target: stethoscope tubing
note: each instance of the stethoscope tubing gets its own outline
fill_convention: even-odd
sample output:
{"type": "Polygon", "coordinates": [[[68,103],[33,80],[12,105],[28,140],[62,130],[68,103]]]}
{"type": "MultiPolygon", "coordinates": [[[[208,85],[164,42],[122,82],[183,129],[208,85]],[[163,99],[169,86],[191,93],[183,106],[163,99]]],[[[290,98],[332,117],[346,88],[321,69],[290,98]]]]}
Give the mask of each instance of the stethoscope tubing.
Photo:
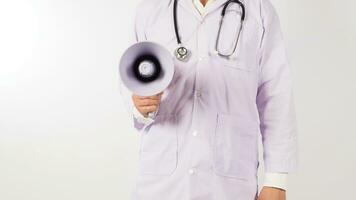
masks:
{"type": "MultiPolygon", "coordinates": [[[[218,37],[216,41],[216,43],[215,50],[217,54],[223,57],[230,57],[235,52],[239,41],[242,28],[246,16],[246,12],[244,4],[239,0],[228,0],[225,4],[223,8],[221,14],[221,18],[218,33],[218,37]],[[222,24],[223,23],[227,8],[231,3],[235,3],[239,5],[240,6],[242,10],[241,19],[241,24],[238,35],[237,40],[235,43],[234,49],[232,53],[228,55],[225,55],[219,52],[218,51],[218,43],[220,39],[220,35],[222,24]]],[[[177,15],[178,5],[178,0],[174,0],[173,5],[173,13],[174,29],[178,46],[181,47],[182,45],[181,39],[179,31],[177,15]]]]}
{"type": "Polygon", "coordinates": [[[178,45],[181,45],[181,40],[178,28],[177,9],[178,11],[177,5],[178,7],[178,0],[174,0],[173,11],[174,27],[176,38],[178,45]]]}

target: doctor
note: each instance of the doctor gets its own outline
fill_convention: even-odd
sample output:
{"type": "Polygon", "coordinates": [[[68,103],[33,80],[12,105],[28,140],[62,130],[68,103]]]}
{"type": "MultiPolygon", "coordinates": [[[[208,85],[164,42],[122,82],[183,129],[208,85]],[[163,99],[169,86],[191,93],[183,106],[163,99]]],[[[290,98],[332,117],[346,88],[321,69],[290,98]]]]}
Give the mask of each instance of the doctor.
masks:
{"type": "Polygon", "coordinates": [[[141,134],[139,174],[134,192],[134,200],[285,200],[286,183],[287,174],[295,170],[297,147],[296,123],[293,100],[291,71],[287,60],[278,18],[274,9],[269,0],[243,0],[241,5],[233,3],[227,7],[223,22],[219,31],[222,11],[227,0],[178,0],[176,10],[176,24],[178,37],[175,28],[173,14],[175,0],[143,0],[137,11],[135,27],[137,41],[152,41],[163,45],[174,54],[178,46],[185,46],[190,52],[189,58],[183,61],[175,58],[176,71],[172,83],[163,93],[150,97],[142,97],[130,94],[133,111],[134,126],[141,134]],[[262,191],[258,196],[257,172],[259,165],[258,147],[260,135],[263,143],[265,179],[262,191]],[[147,117],[150,112],[157,112],[154,118],[147,117]],[[176,43],[179,36],[181,44],[176,43]]]}

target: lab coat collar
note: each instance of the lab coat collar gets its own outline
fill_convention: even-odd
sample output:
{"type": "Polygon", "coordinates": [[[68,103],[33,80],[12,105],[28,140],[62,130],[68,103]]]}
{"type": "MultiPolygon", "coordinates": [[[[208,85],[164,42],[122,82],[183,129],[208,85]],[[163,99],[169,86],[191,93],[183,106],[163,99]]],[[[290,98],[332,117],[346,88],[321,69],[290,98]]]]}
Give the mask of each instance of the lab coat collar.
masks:
{"type": "Polygon", "coordinates": [[[206,7],[206,12],[204,16],[203,17],[195,7],[193,1],[194,0],[177,0],[179,1],[178,4],[188,11],[192,13],[193,15],[199,19],[201,19],[220,8],[220,7],[224,5],[224,3],[228,0],[215,0],[209,4],[207,8],[206,7]]]}
{"type": "Polygon", "coordinates": [[[210,3],[208,7],[207,6],[205,16],[208,15],[210,14],[208,13],[211,13],[222,7],[227,1],[228,0],[215,0],[214,2],[210,3]]]}

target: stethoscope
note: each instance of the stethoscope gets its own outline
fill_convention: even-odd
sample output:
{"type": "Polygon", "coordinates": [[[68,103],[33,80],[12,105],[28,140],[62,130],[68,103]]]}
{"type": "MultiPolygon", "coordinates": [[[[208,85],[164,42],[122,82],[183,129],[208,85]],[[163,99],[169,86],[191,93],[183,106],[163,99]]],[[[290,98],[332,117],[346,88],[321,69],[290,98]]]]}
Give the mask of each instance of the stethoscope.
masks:
{"type": "MultiPolygon", "coordinates": [[[[215,53],[220,56],[226,58],[230,58],[235,52],[240,38],[240,34],[243,26],[243,23],[245,19],[245,7],[243,3],[241,1],[237,0],[228,0],[224,5],[223,9],[221,13],[221,18],[219,27],[218,34],[215,46],[215,53]],[[232,53],[227,54],[221,53],[218,49],[219,42],[220,38],[221,28],[223,23],[227,8],[232,3],[236,3],[240,6],[242,10],[241,19],[241,26],[240,26],[238,35],[232,53]]],[[[177,8],[178,0],[174,0],[173,10],[174,28],[177,42],[178,46],[174,53],[176,58],[181,61],[188,61],[191,54],[191,52],[182,44],[181,39],[178,28],[177,13],[177,8]]]]}

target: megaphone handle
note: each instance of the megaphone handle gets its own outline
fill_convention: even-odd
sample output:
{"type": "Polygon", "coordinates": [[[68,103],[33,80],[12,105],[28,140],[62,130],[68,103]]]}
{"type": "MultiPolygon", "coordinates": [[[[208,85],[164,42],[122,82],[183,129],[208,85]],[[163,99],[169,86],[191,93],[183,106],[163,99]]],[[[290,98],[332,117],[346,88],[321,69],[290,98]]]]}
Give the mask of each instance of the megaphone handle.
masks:
{"type": "Polygon", "coordinates": [[[156,116],[158,112],[159,108],[159,106],[155,112],[152,112],[148,113],[148,118],[154,119],[156,116]]]}
{"type": "Polygon", "coordinates": [[[155,112],[151,112],[149,113],[148,114],[148,118],[149,118],[153,119],[155,116],[155,112]]]}

